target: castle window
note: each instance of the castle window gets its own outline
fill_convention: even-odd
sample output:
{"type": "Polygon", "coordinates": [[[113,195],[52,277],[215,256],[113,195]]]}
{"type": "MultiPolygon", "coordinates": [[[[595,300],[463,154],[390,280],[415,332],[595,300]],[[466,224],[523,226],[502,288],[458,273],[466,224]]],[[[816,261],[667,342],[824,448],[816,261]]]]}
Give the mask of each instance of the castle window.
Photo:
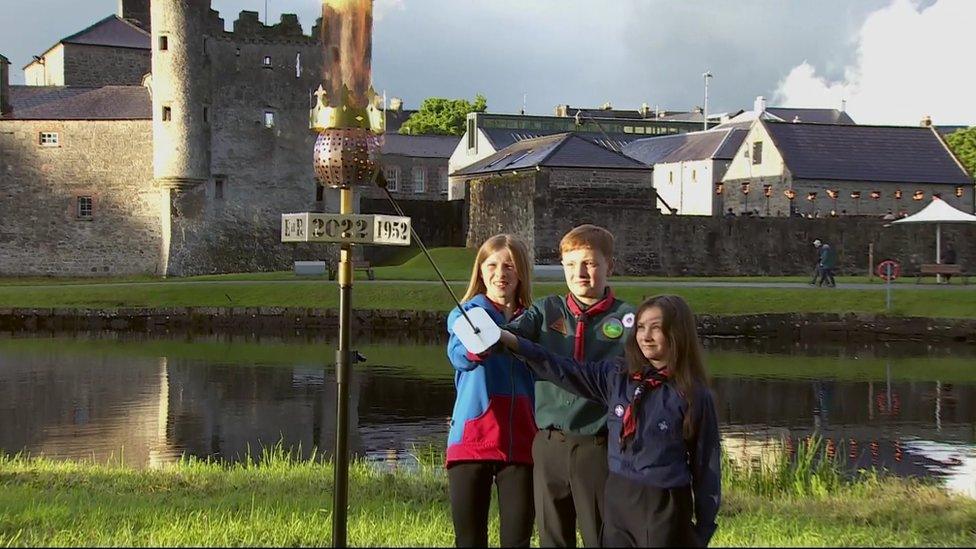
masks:
{"type": "Polygon", "coordinates": [[[316,186],[315,197],[315,202],[324,202],[324,187],[316,183],[315,188],[316,186]]]}
{"type": "Polygon", "coordinates": [[[267,128],[273,128],[275,125],[275,116],[274,112],[270,111],[264,111],[264,126],[267,128]]]}
{"type": "Polygon", "coordinates": [[[172,110],[170,106],[163,106],[162,109],[162,120],[165,121],[171,121],[172,117],[172,110]]]}
{"type": "Polygon", "coordinates": [[[296,78],[300,78],[301,76],[301,52],[296,53],[296,78]]]}
{"type": "Polygon", "coordinates": [[[59,138],[59,133],[55,132],[39,132],[39,144],[44,147],[60,147],[59,138]]]}
{"type": "Polygon", "coordinates": [[[387,189],[392,192],[397,192],[399,187],[400,170],[400,166],[386,166],[384,169],[384,175],[387,181],[387,189]]]}
{"type": "Polygon", "coordinates": [[[76,200],[76,210],[78,219],[87,219],[89,220],[93,218],[93,196],[78,196],[76,200]]]}
{"type": "Polygon", "coordinates": [[[162,34],[159,38],[159,50],[162,51],[167,51],[168,49],[168,36],[162,34]]]}
{"type": "Polygon", "coordinates": [[[413,179],[414,185],[414,193],[425,193],[425,171],[424,167],[420,166],[415,166],[412,170],[413,179]]]}
{"type": "Polygon", "coordinates": [[[203,108],[203,122],[205,123],[209,123],[209,107],[205,106],[203,108]]]}
{"type": "Polygon", "coordinates": [[[272,66],[272,61],[270,56],[265,56],[263,59],[263,66],[267,68],[271,68],[272,66]]]}
{"type": "Polygon", "coordinates": [[[224,177],[215,177],[214,182],[214,196],[215,200],[223,200],[224,196],[224,189],[226,178],[224,177]]]}

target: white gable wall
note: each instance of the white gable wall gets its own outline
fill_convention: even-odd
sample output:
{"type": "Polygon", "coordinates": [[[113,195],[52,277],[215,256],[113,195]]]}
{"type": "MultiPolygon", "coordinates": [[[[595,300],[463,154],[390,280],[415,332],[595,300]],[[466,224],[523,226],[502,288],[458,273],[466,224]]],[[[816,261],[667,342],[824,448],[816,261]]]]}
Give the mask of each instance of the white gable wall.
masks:
{"type": "MultiPolygon", "coordinates": [[[[721,173],[716,174],[716,163],[720,172],[725,162],[717,162],[711,159],[702,160],[654,164],[653,182],[655,190],[668,205],[677,209],[677,215],[713,215],[714,193],[714,182],[721,177],[721,173]]],[[[661,211],[665,214],[670,214],[661,204],[661,211]]]]}
{"type": "MultiPolygon", "coordinates": [[[[476,128],[475,148],[468,148],[469,135],[466,131],[449,159],[448,170],[449,174],[453,174],[458,170],[462,169],[497,152],[481,128],[476,128]]],[[[464,198],[465,186],[463,177],[449,177],[448,200],[459,200],[464,198]]]]}

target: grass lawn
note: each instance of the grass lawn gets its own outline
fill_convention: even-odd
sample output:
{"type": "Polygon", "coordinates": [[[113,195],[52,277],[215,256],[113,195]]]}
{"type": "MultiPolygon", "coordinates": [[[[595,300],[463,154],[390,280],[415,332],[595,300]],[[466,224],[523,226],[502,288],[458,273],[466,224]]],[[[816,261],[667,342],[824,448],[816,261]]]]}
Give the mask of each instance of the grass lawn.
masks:
{"type": "MultiPolygon", "coordinates": [[[[331,543],[332,471],[330,463],[292,460],[280,452],[270,452],[262,462],[231,465],[189,460],[155,470],[138,471],[117,466],[20,458],[0,458],[0,546],[324,546],[331,543]]],[[[795,465],[780,464],[757,471],[743,471],[726,462],[718,530],[711,544],[717,546],[972,546],[976,541],[976,501],[951,495],[930,483],[866,475],[849,482],[828,467],[810,467],[798,459],[795,465]]],[[[351,465],[348,540],[354,546],[451,546],[453,542],[446,477],[438,453],[431,451],[414,471],[382,471],[361,461],[351,465]]],[[[497,508],[492,508],[489,543],[498,546],[497,508]]]]}

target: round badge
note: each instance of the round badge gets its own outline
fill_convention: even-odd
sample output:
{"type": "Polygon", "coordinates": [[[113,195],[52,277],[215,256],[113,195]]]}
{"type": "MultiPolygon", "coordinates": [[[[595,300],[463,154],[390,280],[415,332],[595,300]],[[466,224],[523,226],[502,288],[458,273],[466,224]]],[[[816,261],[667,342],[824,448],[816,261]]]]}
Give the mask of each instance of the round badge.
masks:
{"type": "Polygon", "coordinates": [[[618,417],[622,417],[624,414],[624,407],[619,404],[615,406],[614,411],[615,415],[618,417]]]}
{"type": "Polygon", "coordinates": [[[603,324],[602,331],[605,336],[611,339],[616,339],[621,337],[624,331],[624,327],[621,321],[615,318],[611,318],[603,324]]]}
{"type": "Polygon", "coordinates": [[[622,317],[622,323],[625,328],[629,328],[633,327],[635,319],[635,315],[632,313],[628,313],[622,317]]]}

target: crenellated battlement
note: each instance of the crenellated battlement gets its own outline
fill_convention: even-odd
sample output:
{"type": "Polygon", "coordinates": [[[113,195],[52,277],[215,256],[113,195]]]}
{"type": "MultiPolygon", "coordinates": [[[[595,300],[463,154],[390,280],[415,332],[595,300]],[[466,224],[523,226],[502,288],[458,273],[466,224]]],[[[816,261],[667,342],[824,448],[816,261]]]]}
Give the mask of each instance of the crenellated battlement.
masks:
{"type": "MultiPolygon", "coordinates": [[[[321,18],[317,19],[310,34],[305,34],[296,14],[282,14],[278,23],[271,25],[266,25],[260,21],[258,12],[243,10],[234,22],[232,31],[224,31],[223,19],[217,16],[218,24],[213,27],[221,32],[213,32],[213,38],[225,41],[247,43],[262,43],[271,45],[278,44],[286,45],[295,44],[314,44],[319,42],[319,35],[321,24],[321,18]]],[[[217,12],[211,12],[216,16],[217,12]]]]}

